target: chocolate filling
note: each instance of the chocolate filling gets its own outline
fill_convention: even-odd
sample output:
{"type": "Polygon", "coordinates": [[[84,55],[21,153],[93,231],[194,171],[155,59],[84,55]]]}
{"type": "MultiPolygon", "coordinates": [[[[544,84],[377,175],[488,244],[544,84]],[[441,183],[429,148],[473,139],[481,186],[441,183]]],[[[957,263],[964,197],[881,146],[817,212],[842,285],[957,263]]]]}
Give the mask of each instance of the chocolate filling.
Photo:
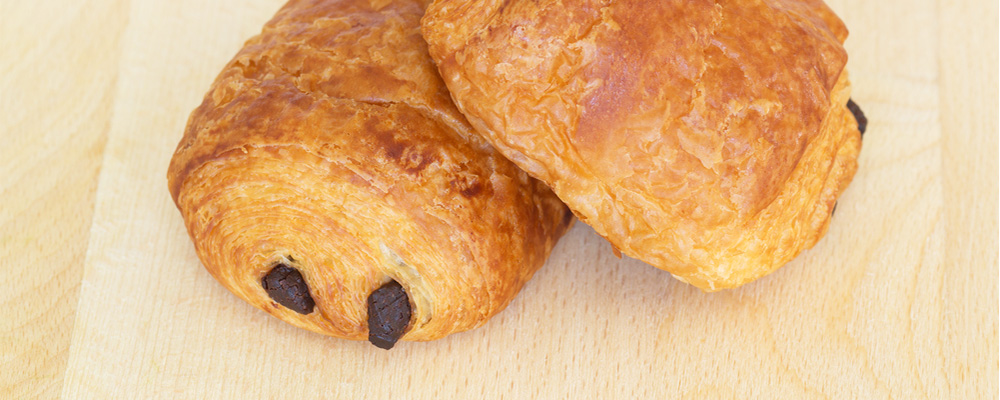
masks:
{"type": "Polygon", "coordinates": [[[858,129],[863,136],[865,132],[867,124],[867,120],[863,112],[857,104],[852,100],[854,99],[849,99],[847,106],[856,119],[858,125],[858,129]]]}
{"type": "Polygon", "coordinates": [[[404,289],[398,282],[392,281],[372,292],[368,298],[368,311],[369,341],[377,347],[384,349],[391,349],[399,338],[404,334],[412,314],[410,302],[404,289]]]}
{"type": "Polygon", "coordinates": [[[271,298],[278,303],[292,310],[301,314],[309,314],[314,310],[315,303],[309,292],[309,288],[300,272],[296,269],[283,264],[278,264],[262,278],[261,284],[271,298]]]}

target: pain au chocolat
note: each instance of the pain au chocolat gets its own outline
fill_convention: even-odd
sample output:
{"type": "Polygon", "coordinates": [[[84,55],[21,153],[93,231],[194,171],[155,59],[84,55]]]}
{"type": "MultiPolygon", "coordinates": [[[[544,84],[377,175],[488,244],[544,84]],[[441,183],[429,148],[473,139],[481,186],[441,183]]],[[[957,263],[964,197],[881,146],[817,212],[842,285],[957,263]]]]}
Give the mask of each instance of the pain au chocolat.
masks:
{"type": "Polygon", "coordinates": [[[675,277],[708,291],[736,287],[770,273],[816,243],[827,231],[833,206],[855,174],[861,142],[857,121],[847,107],[850,93],[843,45],[848,32],[839,18],[820,0],[647,1],[643,0],[435,0],[422,20],[423,35],[455,102],[477,131],[517,165],[548,184],[577,216],[624,253],[672,273],[675,277]]]}
{"type": "Polygon", "coordinates": [[[553,246],[573,221],[572,214],[545,185],[529,177],[477,135],[454,106],[429,56],[418,28],[425,5],[418,1],[291,0],[225,67],[191,117],[168,170],[169,188],[204,267],[223,285],[245,301],[293,325],[335,337],[370,341],[381,347],[391,347],[398,340],[425,341],[477,327],[504,308],[544,262],[553,246]]]}

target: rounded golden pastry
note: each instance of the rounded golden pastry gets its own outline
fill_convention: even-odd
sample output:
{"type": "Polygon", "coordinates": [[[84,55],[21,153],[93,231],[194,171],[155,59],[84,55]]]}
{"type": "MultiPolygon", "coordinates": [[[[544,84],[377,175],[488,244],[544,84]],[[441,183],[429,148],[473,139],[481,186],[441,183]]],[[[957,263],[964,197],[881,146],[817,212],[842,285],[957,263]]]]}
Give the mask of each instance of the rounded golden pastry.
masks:
{"type": "Polygon", "coordinates": [[[853,176],[861,143],[856,122],[846,107],[850,90],[844,66],[847,56],[842,44],[848,31],[832,11],[819,0],[643,1],[547,0],[537,1],[435,0],[422,21],[424,37],[455,102],[479,133],[519,166],[546,183],[582,219],[624,253],[671,272],[677,278],[709,291],[736,287],[771,272],[817,242],[827,230],[832,207],[853,176]]]}
{"type": "Polygon", "coordinates": [[[424,6],[419,1],[293,0],[283,7],[258,36],[250,39],[218,77],[200,105],[192,114],[168,171],[169,188],[203,264],[218,281],[245,301],[295,326],[340,338],[370,340],[381,347],[391,347],[400,333],[404,340],[425,341],[477,327],[504,308],[544,262],[553,246],[572,222],[572,214],[547,187],[525,174],[476,135],[452,103],[427,53],[418,29],[424,6]],[[375,324],[385,324],[387,337],[375,338],[375,324]]]}

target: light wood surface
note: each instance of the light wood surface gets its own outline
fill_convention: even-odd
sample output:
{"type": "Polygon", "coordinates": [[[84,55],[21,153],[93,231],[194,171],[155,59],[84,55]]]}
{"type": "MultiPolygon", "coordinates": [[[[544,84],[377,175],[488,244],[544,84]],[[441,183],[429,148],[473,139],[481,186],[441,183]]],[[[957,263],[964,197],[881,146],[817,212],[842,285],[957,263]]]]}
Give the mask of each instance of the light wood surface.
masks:
{"type": "Polygon", "coordinates": [[[281,5],[281,0],[83,0],[79,1],[0,1],[0,174],[0,286],[0,398],[373,398],[391,395],[401,398],[996,398],[998,394],[998,12],[997,1],[829,0],[853,32],[847,43],[854,96],[870,118],[857,177],[841,200],[828,235],[815,247],[775,273],[737,290],[706,295],[639,261],[614,258],[609,244],[579,223],[508,309],[479,329],[427,343],[402,343],[388,353],[364,343],[332,339],[295,329],[247,305],[218,285],[200,265],[166,189],[165,170],[187,118],[220,68],[281,5]]]}
{"type": "Polygon", "coordinates": [[[0,1],[0,134],[3,140],[0,152],[0,186],[0,303],[0,399],[52,398],[58,395],[62,386],[94,206],[94,194],[111,117],[127,4],[123,1],[0,1]]]}

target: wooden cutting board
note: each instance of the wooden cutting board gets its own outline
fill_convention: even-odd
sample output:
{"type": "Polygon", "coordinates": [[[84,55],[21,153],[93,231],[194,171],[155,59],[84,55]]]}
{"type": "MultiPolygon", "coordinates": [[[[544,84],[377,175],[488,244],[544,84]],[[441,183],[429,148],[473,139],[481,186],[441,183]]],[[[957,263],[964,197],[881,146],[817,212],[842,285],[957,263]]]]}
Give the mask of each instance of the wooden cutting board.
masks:
{"type": "Polygon", "coordinates": [[[609,245],[583,224],[578,223],[509,308],[481,328],[429,343],[402,343],[388,353],[366,343],[337,340],[295,329],[245,304],[218,285],[200,265],[166,189],[165,168],[188,117],[219,70],[282,4],[282,0],[48,0],[0,2],[0,126],[4,145],[0,150],[0,263],[0,398],[516,398],[996,398],[998,393],[998,9],[996,0],[830,0],[853,33],[847,43],[854,96],[870,118],[857,176],[840,201],[829,233],[818,245],[772,275],[736,290],[706,295],[639,261],[615,258],[609,245]]]}

